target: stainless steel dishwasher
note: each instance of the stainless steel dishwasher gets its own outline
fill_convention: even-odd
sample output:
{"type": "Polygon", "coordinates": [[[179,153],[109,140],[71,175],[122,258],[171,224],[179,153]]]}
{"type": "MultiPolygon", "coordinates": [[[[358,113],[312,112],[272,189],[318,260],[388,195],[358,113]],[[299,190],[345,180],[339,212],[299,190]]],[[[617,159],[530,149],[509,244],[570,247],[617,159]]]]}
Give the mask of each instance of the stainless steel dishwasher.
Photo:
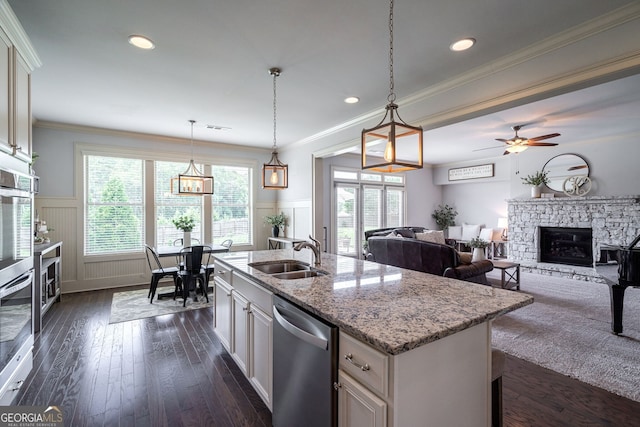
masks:
{"type": "Polygon", "coordinates": [[[337,392],[332,385],[337,381],[337,328],[309,313],[281,297],[274,296],[273,314],[275,321],[273,331],[273,426],[278,427],[304,426],[309,427],[327,427],[337,425],[337,392]]]}

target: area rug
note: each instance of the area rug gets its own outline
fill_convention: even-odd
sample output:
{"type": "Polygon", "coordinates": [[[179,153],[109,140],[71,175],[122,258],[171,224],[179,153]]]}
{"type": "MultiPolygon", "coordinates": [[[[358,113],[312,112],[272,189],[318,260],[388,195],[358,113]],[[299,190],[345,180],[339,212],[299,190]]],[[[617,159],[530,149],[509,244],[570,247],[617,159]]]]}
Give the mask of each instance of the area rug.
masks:
{"type": "Polygon", "coordinates": [[[533,295],[535,303],[495,319],[493,326],[493,345],[509,354],[636,401],[640,401],[640,289],[628,288],[625,295],[623,333],[617,336],[611,333],[611,323],[609,288],[604,284],[523,273],[521,279],[521,291],[533,295]]]}
{"type": "MultiPolygon", "coordinates": [[[[198,301],[194,302],[191,298],[187,299],[186,307],[183,307],[183,303],[182,298],[168,298],[158,299],[154,298],[153,304],[149,304],[148,293],[148,289],[141,289],[114,293],[111,306],[110,320],[109,324],[151,317],[210,307],[213,305],[213,296],[209,293],[209,302],[202,296],[198,294],[198,301]]],[[[158,288],[158,293],[166,293],[174,291],[172,287],[158,288]]]]}

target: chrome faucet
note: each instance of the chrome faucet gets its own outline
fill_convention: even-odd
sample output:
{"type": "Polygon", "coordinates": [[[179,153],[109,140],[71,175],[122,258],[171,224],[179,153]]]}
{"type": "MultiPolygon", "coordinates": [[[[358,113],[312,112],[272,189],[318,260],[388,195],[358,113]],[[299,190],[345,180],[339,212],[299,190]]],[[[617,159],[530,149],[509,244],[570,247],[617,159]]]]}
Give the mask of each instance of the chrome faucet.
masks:
{"type": "Polygon", "coordinates": [[[314,255],[315,260],[314,261],[315,266],[321,266],[321,245],[319,241],[314,238],[309,234],[309,238],[314,242],[312,243],[305,241],[298,244],[293,248],[296,252],[306,247],[311,249],[314,255]]]}

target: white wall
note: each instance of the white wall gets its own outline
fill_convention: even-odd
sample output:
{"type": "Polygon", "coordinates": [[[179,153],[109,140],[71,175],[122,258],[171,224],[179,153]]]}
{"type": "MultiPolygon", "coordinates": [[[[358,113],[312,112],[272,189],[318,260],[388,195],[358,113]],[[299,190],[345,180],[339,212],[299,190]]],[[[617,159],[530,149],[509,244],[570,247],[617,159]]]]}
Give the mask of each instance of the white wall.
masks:
{"type": "MultiPolygon", "coordinates": [[[[41,218],[46,220],[55,230],[49,234],[53,241],[63,241],[62,258],[62,289],[63,293],[146,283],[150,280],[144,253],[85,258],[83,249],[82,204],[82,185],[75,169],[82,159],[75,159],[75,145],[80,142],[83,146],[107,146],[149,152],[152,158],[162,157],[187,162],[191,156],[190,141],[130,134],[117,132],[67,128],[63,129],[37,127],[33,128],[33,148],[40,156],[33,167],[40,178],[40,193],[36,196],[35,205],[41,218]]],[[[276,212],[277,191],[261,189],[261,165],[270,159],[270,151],[220,144],[193,142],[194,161],[198,159],[225,164],[237,162],[254,166],[254,245],[239,249],[266,249],[270,229],[263,224],[263,217],[276,212]]]]}
{"type": "MultiPolygon", "coordinates": [[[[606,139],[573,141],[563,142],[554,147],[541,147],[529,148],[521,154],[496,157],[480,161],[459,163],[440,166],[434,169],[434,182],[442,186],[442,202],[456,207],[459,213],[456,222],[479,223],[496,228],[498,217],[506,217],[507,204],[506,200],[514,198],[530,198],[530,187],[521,183],[521,178],[542,169],[548,160],[559,154],[572,153],[582,156],[588,162],[593,185],[589,196],[640,195],[640,168],[637,163],[640,158],[640,146],[637,142],[640,135],[616,135],[613,129],[612,136],[606,139]],[[495,174],[493,178],[448,182],[448,169],[453,168],[488,163],[495,163],[495,174]]],[[[556,197],[568,197],[562,193],[555,193],[556,197]]],[[[554,193],[550,190],[545,188],[544,192],[554,193]]]]}

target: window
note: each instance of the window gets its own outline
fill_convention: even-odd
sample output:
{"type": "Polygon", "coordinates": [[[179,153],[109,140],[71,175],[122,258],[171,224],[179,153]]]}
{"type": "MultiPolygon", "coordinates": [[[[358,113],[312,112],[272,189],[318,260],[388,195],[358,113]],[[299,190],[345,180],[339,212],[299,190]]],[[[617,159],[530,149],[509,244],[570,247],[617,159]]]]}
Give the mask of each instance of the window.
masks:
{"type": "Polygon", "coordinates": [[[246,167],[222,166],[214,165],[213,169],[214,183],[214,194],[212,198],[212,231],[214,242],[219,243],[230,238],[234,244],[252,244],[251,209],[251,169],[246,167]]]}
{"type": "Polygon", "coordinates": [[[133,159],[87,155],[84,158],[85,176],[85,254],[92,255],[119,252],[130,252],[139,251],[144,243],[144,229],[143,160],[133,159]]]}
{"type": "Polygon", "coordinates": [[[403,175],[389,175],[350,170],[341,170],[336,168],[332,172],[333,182],[334,223],[335,225],[333,235],[336,253],[341,255],[352,256],[358,256],[364,240],[364,231],[379,228],[404,226],[405,216],[405,206],[406,200],[403,175]]]}
{"type": "MultiPolygon", "coordinates": [[[[173,218],[184,215],[189,215],[195,218],[196,225],[191,234],[193,243],[199,242],[204,243],[202,228],[202,212],[203,196],[176,196],[171,194],[170,186],[171,178],[175,177],[186,170],[188,163],[157,161],[155,163],[155,201],[156,244],[159,246],[171,246],[176,241],[183,238],[183,232],[175,227],[172,221],[173,218]]],[[[203,165],[196,165],[199,170],[203,171],[203,165]]]]}

